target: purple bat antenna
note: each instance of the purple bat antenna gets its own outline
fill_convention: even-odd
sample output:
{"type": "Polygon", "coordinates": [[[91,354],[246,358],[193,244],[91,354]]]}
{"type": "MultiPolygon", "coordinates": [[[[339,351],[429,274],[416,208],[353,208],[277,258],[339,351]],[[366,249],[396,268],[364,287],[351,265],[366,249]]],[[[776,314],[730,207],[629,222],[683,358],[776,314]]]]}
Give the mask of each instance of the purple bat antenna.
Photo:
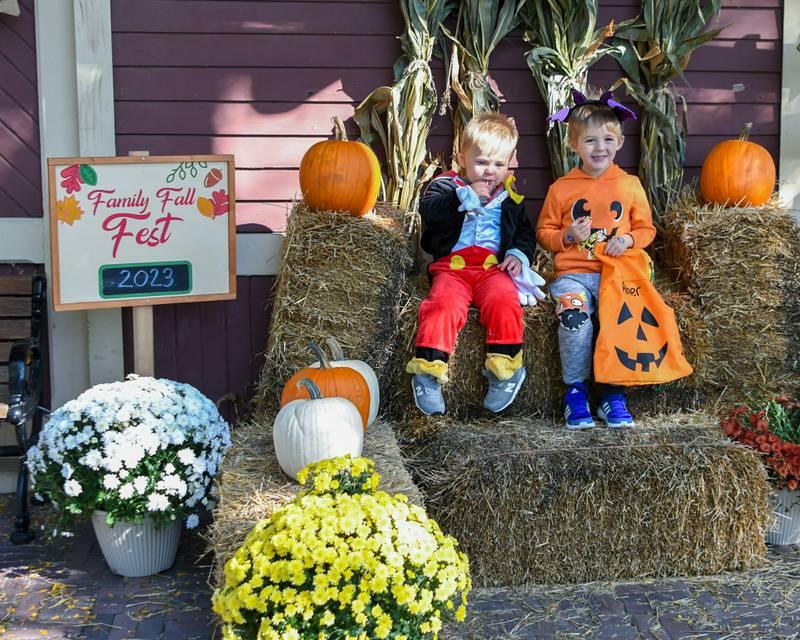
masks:
{"type": "Polygon", "coordinates": [[[636,115],[632,110],[615,100],[611,91],[603,93],[599,99],[595,100],[590,100],[576,89],[572,89],[572,96],[575,103],[573,107],[565,107],[550,115],[547,119],[550,122],[567,122],[573,110],[580,105],[589,104],[596,104],[608,107],[615,113],[620,122],[630,119],[636,119],[636,115]]]}

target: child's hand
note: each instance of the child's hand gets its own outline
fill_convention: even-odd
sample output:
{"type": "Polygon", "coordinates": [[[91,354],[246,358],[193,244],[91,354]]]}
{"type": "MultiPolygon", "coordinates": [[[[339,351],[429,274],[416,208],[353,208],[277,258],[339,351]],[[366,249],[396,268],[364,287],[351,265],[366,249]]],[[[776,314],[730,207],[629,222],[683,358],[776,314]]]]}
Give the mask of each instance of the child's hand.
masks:
{"type": "Polygon", "coordinates": [[[616,257],[623,254],[625,251],[633,245],[633,240],[629,233],[613,238],[606,243],[605,254],[612,257],[616,257]]]}
{"type": "Polygon", "coordinates": [[[587,239],[591,233],[591,218],[588,216],[583,216],[574,221],[567,229],[565,236],[566,242],[570,244],[577,244],[587,239]]]}
{"type": "Polygon", "coordinates": [[[461,203],[457,211],[468,213],[482,214],[485,213],[485,209],[481,205],[480,200],[475,191],[469,186],[456,187],[456,194],[461,203]]]}
{"type": "Polygon", "coordinates": [[[478,197],[481,203],[485,203],[489,201],[491,195],[492,187],[485,181],[481,180],[474,182],[470,185],[478,197]]]}
{"type": "Polygon", "coordinates": [[[519,275],[522,271],[522,264],[520,260],[512,255],[508,255],[504,260],[498,267],[502,271],[507,271],[509,275],[513,277],[519,275]]]}

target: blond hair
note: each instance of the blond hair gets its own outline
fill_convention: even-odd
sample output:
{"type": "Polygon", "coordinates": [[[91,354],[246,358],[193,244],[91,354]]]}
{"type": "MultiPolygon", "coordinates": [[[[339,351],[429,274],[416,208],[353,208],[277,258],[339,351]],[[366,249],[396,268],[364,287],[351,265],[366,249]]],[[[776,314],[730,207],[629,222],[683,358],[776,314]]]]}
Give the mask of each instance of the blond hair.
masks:
{"type": "Polygon", "coordinates": [[[606,125],[620,140],[624,139],[621,124],[618,117],[610,107],[602,104],[583,104],[574,108],[570,114],[568,121],[568,139],[571,145],[577,145],[580,134],[588,127],[600,128],[606,125]]]}
{"type": "Polygon", "coordinates": [[[461,135],[460,152],[465,153],[468,148],[475,146],[484,153],[502,155],[506,154],[510,158],[513,153],[518,141],[518,132],[514,122],[511,118],[496,112],[484,112],[475,116],[468,122],[461,135]]]}

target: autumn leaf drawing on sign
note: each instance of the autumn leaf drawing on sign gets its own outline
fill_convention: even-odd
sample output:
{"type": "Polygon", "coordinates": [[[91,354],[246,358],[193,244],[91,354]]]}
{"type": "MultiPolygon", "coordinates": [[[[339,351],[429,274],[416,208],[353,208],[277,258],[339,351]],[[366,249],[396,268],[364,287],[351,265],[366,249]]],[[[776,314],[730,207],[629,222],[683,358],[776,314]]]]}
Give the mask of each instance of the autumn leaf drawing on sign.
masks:
{"type": "Polygon", "coordinates": [[[228,196],[223,188],[213,193],[211,199],[202,197],[198,197],[197,208],[202,215],[213,219],[224,214],[228,213],[228,196]]]}
{"type": "Polygon", "coordinates": [[[60,184],[66,191],[68,195],[81,190],[81,185],[84,183],[94,187],[97,183],[97,172],[89,165],[83,164],[79,165],[75,164],[64,168],[60,173],[63,179],[60,184]]]}
{"type": "Polygon", "coordinates": [[[71,225],[77,220],[81,218],[84,212],[83,212],[74,196],[70,196],[56,202],[56,206],[57,218],[59,222],[65,223],[71,225]]]}

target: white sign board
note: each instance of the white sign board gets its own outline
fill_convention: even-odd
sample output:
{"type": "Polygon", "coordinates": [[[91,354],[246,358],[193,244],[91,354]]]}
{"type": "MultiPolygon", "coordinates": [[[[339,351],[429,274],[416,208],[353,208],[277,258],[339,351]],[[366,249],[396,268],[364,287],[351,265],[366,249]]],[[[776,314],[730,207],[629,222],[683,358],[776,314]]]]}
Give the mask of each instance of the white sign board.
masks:
{"type": "Polygon", "coordinates": [[[49,158],[50,218],[54,306],[56,311],[231,299],[236,297],[234,163],[231,155],[198,156],[49,158]]]}

